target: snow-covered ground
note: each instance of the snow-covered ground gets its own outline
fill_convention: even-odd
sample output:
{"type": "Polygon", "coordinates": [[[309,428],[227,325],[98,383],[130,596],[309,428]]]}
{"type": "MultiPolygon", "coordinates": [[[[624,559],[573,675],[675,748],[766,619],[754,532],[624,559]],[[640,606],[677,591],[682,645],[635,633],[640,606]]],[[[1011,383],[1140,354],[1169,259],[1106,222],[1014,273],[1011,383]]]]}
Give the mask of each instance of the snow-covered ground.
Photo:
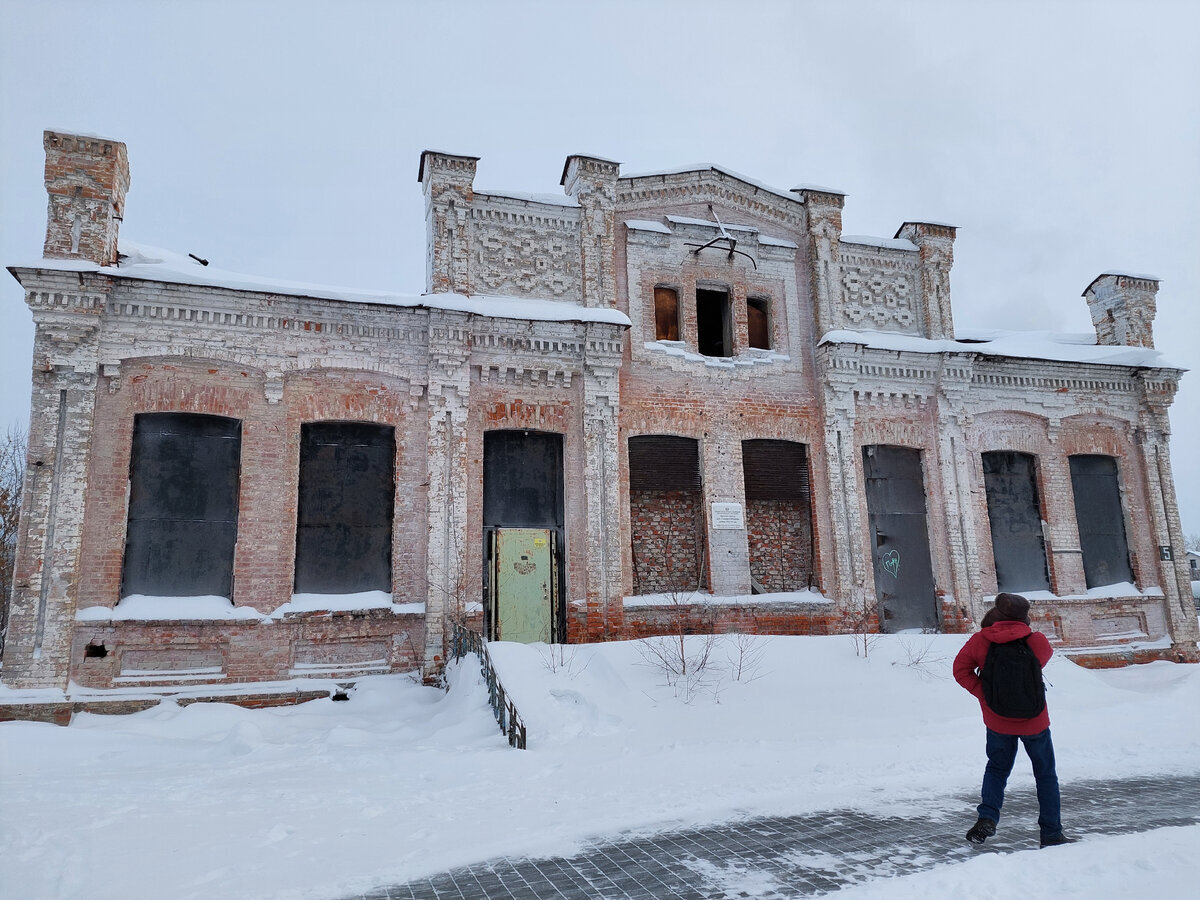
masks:
{"type": "MultiPolygon", "coordinates": [[[[295,707],[251,711],[223,704],[165,705],[128,717],[78,716],[69,728],[27,723],[0,723],[0,898],[328,898],[507,854],[569,854],[594,837],[836,807],[903,813],[912,801],[974,793],[983,764],[983,730],[976,702],[949,678],[950,662],[963,636],[880,637],[862,659],[850,637],[771,637],[740,647],[731,635],[717,640],[706,680],[685,703],[638,641],[562,648],[493,643],[492,655],[529,728],[529,751],[510,750],[497,731],[473,660],[453,669],[447,694],[398,675],[363,678],[348,702],[318,701],[295,707]]],[[[1062,780],[1200,772],[1200,667],[1160,663],[1109,671],[1087,671],[1056,655],[1047,670],[1052,723],[1062,780]]],[[[965,864],[853,888],[853,897],[1060,896],[1186,895],[1194,888],[1200,863],[1200,827],[1094,839],[1051,851],[981,856],[965,864]]],[[[1001,827],[1036,842],[1036,823],[1006,818],[1001,827]]],[[[1020,757],[1011,789],[1032,792],[1028,763],[1020,757]]],[[[963,832],[974,819],[972,805],[963,804],[963,832]]]]}

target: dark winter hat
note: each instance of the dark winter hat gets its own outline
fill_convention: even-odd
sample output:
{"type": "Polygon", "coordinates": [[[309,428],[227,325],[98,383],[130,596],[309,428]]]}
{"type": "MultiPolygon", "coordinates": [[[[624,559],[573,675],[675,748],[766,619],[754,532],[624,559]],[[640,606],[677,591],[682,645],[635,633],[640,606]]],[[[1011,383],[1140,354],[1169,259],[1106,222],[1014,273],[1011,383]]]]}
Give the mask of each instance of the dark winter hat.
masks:
{"type": "Polygon", "coordinates": [[[1030,605],[1028,600],[1017,594],[1003,592],[996,595],[994,607],[999,614],[999,618],[1028,623],[1030,605]]]}

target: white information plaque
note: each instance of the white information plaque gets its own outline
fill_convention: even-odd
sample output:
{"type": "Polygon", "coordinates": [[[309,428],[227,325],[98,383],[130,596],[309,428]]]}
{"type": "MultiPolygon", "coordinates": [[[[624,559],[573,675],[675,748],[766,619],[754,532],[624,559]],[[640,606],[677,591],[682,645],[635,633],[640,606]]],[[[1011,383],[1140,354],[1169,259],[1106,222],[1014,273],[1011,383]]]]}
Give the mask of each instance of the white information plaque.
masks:
{"type": "Polygon", "coordinates": [[[712,525],[713,529],[732,530],[740,530],[745,528],[742,504],[726,502],[713,502],[712,507],[712,525]]]}

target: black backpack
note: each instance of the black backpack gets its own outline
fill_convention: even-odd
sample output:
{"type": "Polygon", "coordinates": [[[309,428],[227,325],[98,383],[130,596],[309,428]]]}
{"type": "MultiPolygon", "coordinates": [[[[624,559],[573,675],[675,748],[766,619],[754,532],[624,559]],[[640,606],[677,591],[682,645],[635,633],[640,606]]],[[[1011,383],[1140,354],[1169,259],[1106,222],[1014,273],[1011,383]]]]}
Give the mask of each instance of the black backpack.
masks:
{"type": "Polygon", "coordinates": [[[991,643],[981,673],[985,701],[990,709],[1000,716],[1025,719],[1038,716],[1045,708],[1045,687],[1040,663],[1028,644],[1027,637],[1005,643],[991,643]]]}

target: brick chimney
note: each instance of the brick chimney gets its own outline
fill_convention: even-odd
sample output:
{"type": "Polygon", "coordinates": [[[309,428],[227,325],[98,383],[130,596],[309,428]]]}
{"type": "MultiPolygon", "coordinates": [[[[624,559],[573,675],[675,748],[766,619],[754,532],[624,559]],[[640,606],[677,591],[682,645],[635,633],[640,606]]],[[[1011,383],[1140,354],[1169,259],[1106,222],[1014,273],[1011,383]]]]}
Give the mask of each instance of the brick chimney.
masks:
{"type": "Polygon", "coordinates": [[[950,289],[950,274],[953,263],[953,248],[957,227],[940,223],[904,222],[894,237],[907,239],[917,246],[919,251],[921,285],[925,313],[924,332],[926,338],[938,340],[954,340],[954,331],[950,289]]]}
{"type": "Polygon", "coordinates": [[[46,130],[44,134],[45,162],[45,185],[49,198],[44,253],[46,258],[87,260],[103,266],[117,261],[118,233],[130,180],[126,144],[108,139],[46,130]]]}
{"type": "Polygon", "coordinates": [[[1156,296],[1160,280],[1156,276],[1111,272],[1099,275],[1081,295],[1087,300],[1099,345],[1135,346],[1153,348],[1153,322],[1156,312],[1156,296]]]}
{"type": "Polygon", "coordinates": [[[424,189],[426,217],[426,254],[427,258],[426,293],[453,293],[472,294],[470,256],[472,226],[470,213],[474,198],[473,184],[479,157],[467,156],[426,150],[421,154],[418,178],[424,189]]]}
{"type": "Polygon", "coordinates": [[[606,159],[572,154],[566,160],[560,182],[566,194],[579,202],[581,210],[580,223],[580,237],[582,272],[582,290],[584,305],[588,307],[616,307],[616,275],[614,267],[614,254],[616,191],[620,164],[606,159]]]}

